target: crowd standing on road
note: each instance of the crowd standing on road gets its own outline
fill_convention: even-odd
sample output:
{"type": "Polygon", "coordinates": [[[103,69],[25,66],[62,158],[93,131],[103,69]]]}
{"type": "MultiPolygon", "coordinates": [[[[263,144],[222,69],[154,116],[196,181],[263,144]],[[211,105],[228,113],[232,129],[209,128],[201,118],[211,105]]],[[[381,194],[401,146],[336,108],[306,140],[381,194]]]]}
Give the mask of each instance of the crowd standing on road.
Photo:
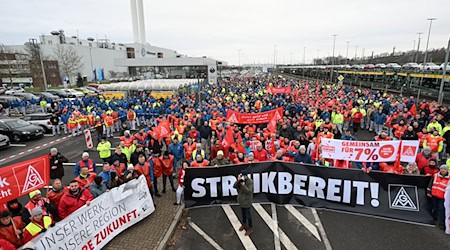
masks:
{"type": "MultiPolygon", "coordinates": [[[[286,161],[340,168],[359,168],[366,172],[376,170],[398,174],[432,176],[429,191],[433,206],[433,215],[443,230],[445,214],[444,205],[446,188],[448,193],[450,150],[446,142],[450,141],[450,112],[446,106],[388,94],[383,92],[336,85],[320,81],[292,80],[276,77],[257,78],[236,78],[205,86],[205,95],[200,101],[186,89],[181,89],[173,98],[161,99],[152,98],[151,92],[130,93],[127,98],[109,100],[97,97],[88,96],[70,101],[64,100],[51,103],[53,134],[63,133],[78,137],[86,128],[97,133],[97,151],[102,161],[102,170],[97,172],[95,163],[88,152],[80,152],[81,157],[74,167],[74,178],[68,188],[61,186],[61,178],[65,177],[63,164],[68,160],[55,149],[51,149],[51,177],[54,181],[52,189],[45,199],[34,192],[29,203],[17,215],[11,208],[1,213],[0,236],[16,246],[23,244],[85,204],[112,188],[144,175],[152,195],[159,197],[166,192],[167,180],[176,197],[174,205],[180,205],[184,186],[185,169],[189,167],[215,167],[236,164],[270,161],[286,161]],[[420,140],[420,151],[415,162],[402,163],[396,162],[368,163],[326,159],[321,156],[320,138],[329,138],[355,141],[362,129],[372,132],[374,141],[401,140],[420,140]],[[243,113],[256,113],[272,110],[279,107],[284,107],[284,115],[274,124],[232,124],[225,119],[227,110],[243,113]],[[287,94],[273,94],[267,91],[267,86],[291,87],[292,91],[287,94]],[[120,145],[112,145],[109,139],[114,136],[120,137],[120,145]],[[162,178],[162,189],[160,193],[158,183],[162,178]],[[177,189],[174,182],[175,177],[179,183],[177,189]],[[62,130],[57,129],[62,121],[62,130]]],[[[251,228],[251,212],[245,210],[244,230],[251,228]]]]}

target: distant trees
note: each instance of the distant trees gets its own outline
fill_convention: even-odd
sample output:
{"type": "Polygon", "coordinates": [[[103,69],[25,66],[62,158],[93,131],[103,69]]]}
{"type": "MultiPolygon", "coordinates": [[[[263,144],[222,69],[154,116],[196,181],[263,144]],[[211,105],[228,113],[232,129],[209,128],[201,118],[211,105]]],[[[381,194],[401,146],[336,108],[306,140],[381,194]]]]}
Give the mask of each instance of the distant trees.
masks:
{"type": "MultiPolygon", "coordinates": [[[[72,46],[61,45],[57,45],[57,47],[53,51],[58,62],[59,68],[61,73],[69,78],[71,83],[73,77],[77,76],[81,72],[83,67],[82,58],[72,46]]],[[[78,78],[77,83],[78,85],[78,78]]]]}

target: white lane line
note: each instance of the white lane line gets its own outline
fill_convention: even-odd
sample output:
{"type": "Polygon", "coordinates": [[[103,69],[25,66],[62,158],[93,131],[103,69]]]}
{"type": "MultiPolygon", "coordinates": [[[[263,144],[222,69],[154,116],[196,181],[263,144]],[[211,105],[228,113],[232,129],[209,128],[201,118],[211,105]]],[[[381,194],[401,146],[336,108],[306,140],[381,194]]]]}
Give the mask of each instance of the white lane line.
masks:
{"type": "Polygon", "coordinates": [[[190,221],[189,224],[195,231],[199,234],[209,243],[216,249],[218,250],[222,250],[224,249],[217,244],[219,243],[217,243],[207,234],[199,227],[193,222],[190,221]]]}
{"type": "Polygon", "coordinates": [[[312,208],[312,212],[316,221],[316,224],[319,229],[320,232],[323,240],[323,242],[327,250],[332,250],[332,247],[329,240],[327,236],[324,228],[321,222],[320,217],[319,217],[317,212],[316,209],[312,208]]]}
{"type": "Polygon", "coordinates": [[[275,250],[281,250],[280,240],[279,231],[278,221],[277,214],[276,205],[273,203],[271,203],[272,218],[274,230],[274,242],[275,250]]]}
{"type": "Polygon", "coordinates": [[[298,220],[316,237],[318,241],[321,241],[321,238],[319,233],[316,227],[308,220],[295,208],[291,205],[285,205],[286,209],[298,220]]]}
{"type": "MultiPolygon", "coordinates": [[[[260,204],[253,204],[253,206],[260,216],[274,233],[275,233],[274,221],[273,220],[260,204]]],[[[285,247],[287,249],[298,249],[284,232],[282,229],[278,228],[278,231],[281,242],[285,247]]]]}
{"type": "Polygon", "coordinates": [[[44,137],[53,137],[55,135],[49,134],[44,134],[44,137]]]}
{"type": "Polygon", "coordinates": [[[15,147],[24,147],[27,145],[25,144],[10,144],[10,146],[15,147]]]}
{"type": "Polygon", "coordinates": [[[245,231],[240,232],[239,229],[241,225],[241,223],[236,215],[232,209],[230,205],[222,205],[222,207],[227,216],[235,231],[242,243],[245,249],[250,249],[255,250],[257,249],[250,237],[246,236],[245,235],[245,231]]]}

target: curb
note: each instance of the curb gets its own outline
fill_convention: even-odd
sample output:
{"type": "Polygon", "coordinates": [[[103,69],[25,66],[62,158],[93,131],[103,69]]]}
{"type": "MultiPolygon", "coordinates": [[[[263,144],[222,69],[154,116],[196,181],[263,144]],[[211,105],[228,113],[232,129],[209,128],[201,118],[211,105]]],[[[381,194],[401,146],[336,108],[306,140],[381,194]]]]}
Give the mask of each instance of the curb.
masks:
{"type": "Polygon", "coordinates": [[[162,250],[166,248],[168,242],[173,233],[173,232],[181,217],[183,209],[185,208],[184,204],[182,204],[178,209],[174,218],[169,228],[163,238],[159,245],[156,249],[158,250],[162,250]]]}

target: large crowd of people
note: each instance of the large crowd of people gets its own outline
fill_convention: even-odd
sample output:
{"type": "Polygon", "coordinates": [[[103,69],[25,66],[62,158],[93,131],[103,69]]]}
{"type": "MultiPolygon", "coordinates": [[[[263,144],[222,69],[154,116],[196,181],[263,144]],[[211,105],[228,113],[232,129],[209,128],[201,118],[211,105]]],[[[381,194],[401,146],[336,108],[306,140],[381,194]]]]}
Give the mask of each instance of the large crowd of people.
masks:
{"type": "Polygon", "coordinates": [[[102,161],[102,170],[97,173],[95,163],[87,152],[80,153],[81,157],[74,168],[74,178],[68,187],[61,186],[61,179],[65,176],[63,163],[68,161],[56,148],[51,150],[51,177],[54,181],[52,189],[44,199],[37,190],[30,194],[30,202],[22,208],[17,200],[8,202],[8,209],[1,213],[0,238],[5,239],[17,247],[30,240],[44,230],[108,190],[142,175],[146,177],[151,194],[158,197],[165,193],[168,179],[170,187],[175,194],[175,206],[182,203],[185,169],[191,167],[214,167],[268,161],[289,161],[338,168],[359,168],[366,172],[375,170],[398,174],[432,176],[429,189],[429,195],[433,205],[433,215],[444,230],[444,196],[449,180],[448,168],[450,164],[448,142],[450,138],[450,112],[446,106],[439,105],[435,102],[420,101],[373,90],[337,85],[319,81],[286,79],[271,76],[256,78],[233,78],[204,86],[204,94],[200,99],[188,89],[182,89],[170,99],[154,99],[150,92],[129,93],[127,98],[109,100],[97,97],[89,97],[51,102],[52,124],[58,128],[62,122],[62,130],[54,128],[53,133],[70,133],[74,136],[81,134],[82,130],[88,128],[97,133],[96,149],[102,161]],[[377,141],[396,140],[419,140],[420,149],[415,162],[387,162],[375,163],[325,159],[321,156],[320,138],[330,138],[344,140],[368,139],[377,141]],[[226,120],[227,109],[242,113],[257,113],[271,110],[284,107],[284,115],[273,125],[265,124],[233,124],[226,120]],[[273,94],[267,91],[267,86],[282,87],[291,87],[292,91],[287,94],[273,94]],[[109,139],[113,136],[120,136],[120,145],[112,145],[109,139]],[[162,178],[162,185],[157,184],[162,178]]]}

